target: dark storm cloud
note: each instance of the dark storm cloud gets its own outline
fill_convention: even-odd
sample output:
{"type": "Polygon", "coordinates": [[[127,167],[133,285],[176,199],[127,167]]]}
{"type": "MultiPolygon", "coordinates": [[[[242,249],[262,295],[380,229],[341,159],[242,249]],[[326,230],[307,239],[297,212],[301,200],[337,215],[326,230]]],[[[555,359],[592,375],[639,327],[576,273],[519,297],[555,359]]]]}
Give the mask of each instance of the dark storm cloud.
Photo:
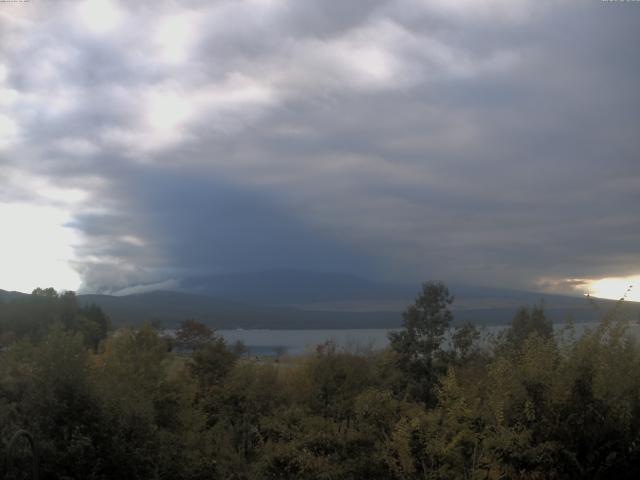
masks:
{"type": "Polygon", "coordinates": [[[319,270],[366,271],[370,259],[340,244],[340,240],[303,223],[284,205],[278,205],[274,196],[231,185],[217,179],[195,174],[187,174],[177,169],[155,171],[133,168],[112,190],[119,198],[117,214],[78,216],[78,226],[89,239],[85,254],[97,256],[96,263],[84,271],[87,284],[104,291],[113,291],[113,277],[126,265],[128,269],[127,282],[139,284],[151,283],[159,278],[174,278],[220,272],[279,268],[292,265],[319,270]]]}
{"type": "MultiPolygon", "coordinates": [[[[75,226],[85,236],[76,263],[88,289],[111,288],[176,279],[194,273],[289,267],[360,272],[390,278],[417,279],[437,277],[455,281],[527,287],[578,278],[639,273],[640,201],[638,58],[640,7],[632,3],[403,0],[370,2],[237,1],[178,4],[113,3],[100,0],[91,6],[103,12],[96,18],[73,3],[61,3],[59,9],[3,17],[0,87],[8,100],[0,100],[0,148],[15,159],[0,165],[0,173],[32,175],[60,188],[85,188],[90,197],[72,206],[75,226]]],[[[37,195],[32,188],[8,188],[3,198],[37,195]]]]}

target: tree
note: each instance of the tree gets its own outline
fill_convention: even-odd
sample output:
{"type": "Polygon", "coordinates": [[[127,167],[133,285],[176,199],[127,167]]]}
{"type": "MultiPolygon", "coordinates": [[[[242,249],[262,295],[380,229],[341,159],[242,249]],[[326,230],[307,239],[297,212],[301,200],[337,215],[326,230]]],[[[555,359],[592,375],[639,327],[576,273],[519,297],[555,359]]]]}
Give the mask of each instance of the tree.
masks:
{"type": "Polygon", "coordinates": [[[469,359],[478,348],[477,343],[480,338],[480,332],[476,326],[469,322],[467,322],[456,328],[451,337],[451,344],[455,357],[459,362],[463,362],[469,359]]]}
{"type": "Polygon", "coordinates": [[[58,295],[55,289],[51,287],[50,287],[43,289],[39,287],[33,290],[31,295],[36,297],[50,299],[57,299],[58,295]]]}
{"type": "Polygon", "coordinates": [[[507,341],[512,345],[517,347],[521,347],[530,335],[535,334],[543,338],[551,338],[553,335],[553,326],[551,321],[547,319],[542,305],[537,305],[530,309],[526,307],[520,307],[516,313],[506,334],[507,341]]]}
{"type": "Polygon", "coordinates": [[[93,303],[80,309],[79,310],[76,319],[77,328],[84,334],[85,342],[95,350],[97,349],[100,342],[105,339],[111,326],[109,318],[100,307],[93,303]]]}
{"type": "Polygon", "coordinates": [[[24,342],[14,353],[18,368],[24,370],[15,372],[18,389],[14,392],[18,407],[16,421],[22,417],[20,424],[37,438],[42,478],[94,478],[100,463],[98,459],[100,448],[94,440],[104,425],[100,409],[100,400],[92,387],[90,377],[91,373],[89,357],[82,334],[65,330],[59,322],[52,326],[43,341],[34,346],[24,342]]]}
{"type": "Polygon", "coordinates": [[[84,337],[85,344],[96,350],[100,342],[106,338],[110,326],[108,318],[99,306],[93,304],[81,307],[74,292],[68,291],[59,294],[52,288],[35,288],[31,295],[21,296],[11,300],[5,304],[0,304],[0,334],[4,334],[5,338],[39,340],[46,336],[51,326],[58,323],[65,329],[71,332],[80,332],[84,337]]]}
{"type": "Polygon", "coordinates": [[[441,345],[445,334],[453,318],[449,308],[453,301],[453,297],[443,282],[425,282],[422,286],[422,291],[417,297],[414,304],[408,307],[403,314],[403,329],[398,332],[391,332],[389,336],[391,347],[397,355],[397,365],[406,377],[408,394],[417,400],[430,404],[435,400],[434,388],[439,371],[444,371],[443,365],[437,363],[442,357],[441,345]]]}
{"type": "Polygon", "coordinates": [[[176,331],[176,342],[180,348],[193,352],[199,348],[212,342],[215,340],[215,334],[209,327],[193,319],[187,319],[181,322],[180,326],[176,331]]]}
{"type": "Polygon", "coordinates": [[[206,392],[213,386],[220,384],[225,377],[232,369],[238,357],[236,353],[228,348],[223,338],[214,335],[209,343],[202,345],[195,350],[189,364],[190,370],[198,382],[202,391],[206,392]]]}

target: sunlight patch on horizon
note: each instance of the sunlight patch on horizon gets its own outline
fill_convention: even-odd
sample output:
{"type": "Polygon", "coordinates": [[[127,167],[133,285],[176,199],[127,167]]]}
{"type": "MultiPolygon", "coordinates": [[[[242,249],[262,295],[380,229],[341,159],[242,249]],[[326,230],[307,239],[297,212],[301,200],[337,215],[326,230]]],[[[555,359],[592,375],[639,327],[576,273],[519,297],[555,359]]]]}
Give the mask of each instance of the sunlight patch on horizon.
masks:
{"type": "Polygon", "coordinates": [[[640,301],[640,275],[625,277],[610,277],[594,280],[585,281],[582,287],[585,291],[584,293],[593,297],[617,300],[624,297],[628,301],[640,301]]]}
{"type": "Polygon", "coordinates": [[[0,203],[0,216],[4,228],[0,236],[0,289],[13,290],[29,293],[37,287],[53,287],[59,290],[77,290],[81,282],[80,275],[70,266],[74,258],[73,246],[79,243],[78,235],[72,228],[65,226],[70,220],[69,214],[62,209],[45,206],[37,206],[20,203],[0,203]]]}

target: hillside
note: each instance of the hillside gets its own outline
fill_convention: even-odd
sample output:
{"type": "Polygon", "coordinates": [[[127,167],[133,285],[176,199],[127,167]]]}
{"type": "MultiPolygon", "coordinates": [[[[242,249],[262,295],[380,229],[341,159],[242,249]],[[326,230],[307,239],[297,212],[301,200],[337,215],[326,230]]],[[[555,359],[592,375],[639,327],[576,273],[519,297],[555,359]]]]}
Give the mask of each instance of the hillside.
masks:
{"type": "Polygon", "coordinates": [[[0,302],[5,302],[13,300],[22,296],[26,295],[28,294],[20,292],[12,291],[8,291],[0,289],[0,302]]]}
{"type": "Polygon", "coordinates": [[[101,307],[110,317],[114,325],[133,324],[140,324],[146,321],[158,321],[168,328],[187,318],[193,318],[206,323],[217,329],[250,328],[283,329],[327,328],[381,328],[399,325],[399,314],[391,312],[329,312],[297,309],[292,307],[277,307],[265,305],[255,305],[223,300],[207,296],[177,292],[159,291],[149,293],[125,296],[91,295],[82,295],[78,297],[81,304],[95,303],[101,307]]]}
{"type": "MultiPolygon", "coordinates": [[[[310,273],[288,272],[277,276],[277,281],[270,282],[266,273],[254,275],[245,274],[236,276],[226,285],[216,282],[218,292],[224,291],[227,297],[181,292],[160,291],[126,296],[79,295],[80,303],[97,303],[110,315],[114,324],[139,324],[145,321],[159,321],[169,327],[186,318],[194,318],[219,329],[250,328],[283,329],[392,328],[400,325],[402,311],[414,300],[407,287],[392,285],[386,291],[383,285],[348,276],[342,277],[320,274],[314,279],[310,273]],[[335,287],[323,288],[323,282],[330,283],[331,278],[338,278],[344,290],[335,287]],[[242,291],[246,296],[245,302],[235,300],[242,297],[242,291]],[[265,288],[260,288],[260,278],[265,288]]],[[[456,298],[452,307],[456,322],[471,322],[484,325],[508,324],[519,306],[543,303],[548,316],[556,323],[570,317],[579,322],[596,320],[613,307],[615,302],[608,300],[597,300],[597,309],[586,298],[492,288],[465,286],[454,286],[450,289],[456,298]]],[[[625,302],[625,309],[633,319],[640,315],[640,303],[625,302]]]]}
{"type": "Polygon", "coordinates": [[[237,301],[273,305],[303,304],[320,302],[383,299],[406,299],[413,295],[415,287],[410,286],[376,282],[353,275],[329,272],[317,272],[287,269],[277,269],[262,271],[189,277],[182,280],[181,285],[185,291],[237,301]]]}
{"type": "MultiPolygon", "coordinates": [[[[186,279],[181,282],[181,291],[159,291],[121,296],[94,294],[77,295],[81,305],[96,303],[109,315],[114,325],[138,325],[148,321],[157,321],[170,328],[186,318],[194,318],[218,329],[252,328],[276,329],[392,328],[401,325],[401,313],[413,300],[419,289],[418,285],[410,286],[375,282],[352,275],[285,270],[268,271],[211,276],[186,279]]],[[[596,300],[597,308],[584,297],[545,294],[536,292],[452,284],[450,289],[455,298],[452,308],[456,323],[468,321],[484,325],[508,324],[519,306],[543,303],[548,316],[557,323],[569,317],[579,322],[596,320],[613,308],[615,302],[608,300],[596,300]]],[[[640,318],[640,304],[626,301],[624,309],[634,320],[640,318]]],[[[0,290],[0,302],[9,301],[26,294],[0,290]]]]}

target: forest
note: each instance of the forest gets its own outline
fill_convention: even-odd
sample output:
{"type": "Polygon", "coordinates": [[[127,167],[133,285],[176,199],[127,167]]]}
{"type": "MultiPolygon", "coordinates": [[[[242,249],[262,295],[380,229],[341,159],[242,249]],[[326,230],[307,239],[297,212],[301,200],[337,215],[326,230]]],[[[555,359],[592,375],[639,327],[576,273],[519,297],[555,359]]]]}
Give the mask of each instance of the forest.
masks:
{"type": "Polygon", "coordinates": [[[27,430],[35,442],[41,479],[232,479],[368,480],[383,479],[626,479],[640,476],[640,345],[630,332],[623,301],[602,315],[597,326],[578,336],[571,321],[555,331],[541,305],[519,308],[507,329],[491,338],[471,324],[454,326],[449,289],[440,282],[425,282],[414,302],[404,311],[402,329],[390,334],[390,346],[381,352],[362,347],[345,348],[328,341],[302,357],[258,358],[247,356],[241,345],[228,345],[215,331],[193,319],[186,319],[172,338],[155,325],[112,330],[107,316],[98,306],[79,306],[73,293],[38,288],[32,295],[0,303],[0,457],[1,479],[25,478],[32,467],[32,454],[24,441],[10,449],[8,443],[17,430],[27,430]]]}

